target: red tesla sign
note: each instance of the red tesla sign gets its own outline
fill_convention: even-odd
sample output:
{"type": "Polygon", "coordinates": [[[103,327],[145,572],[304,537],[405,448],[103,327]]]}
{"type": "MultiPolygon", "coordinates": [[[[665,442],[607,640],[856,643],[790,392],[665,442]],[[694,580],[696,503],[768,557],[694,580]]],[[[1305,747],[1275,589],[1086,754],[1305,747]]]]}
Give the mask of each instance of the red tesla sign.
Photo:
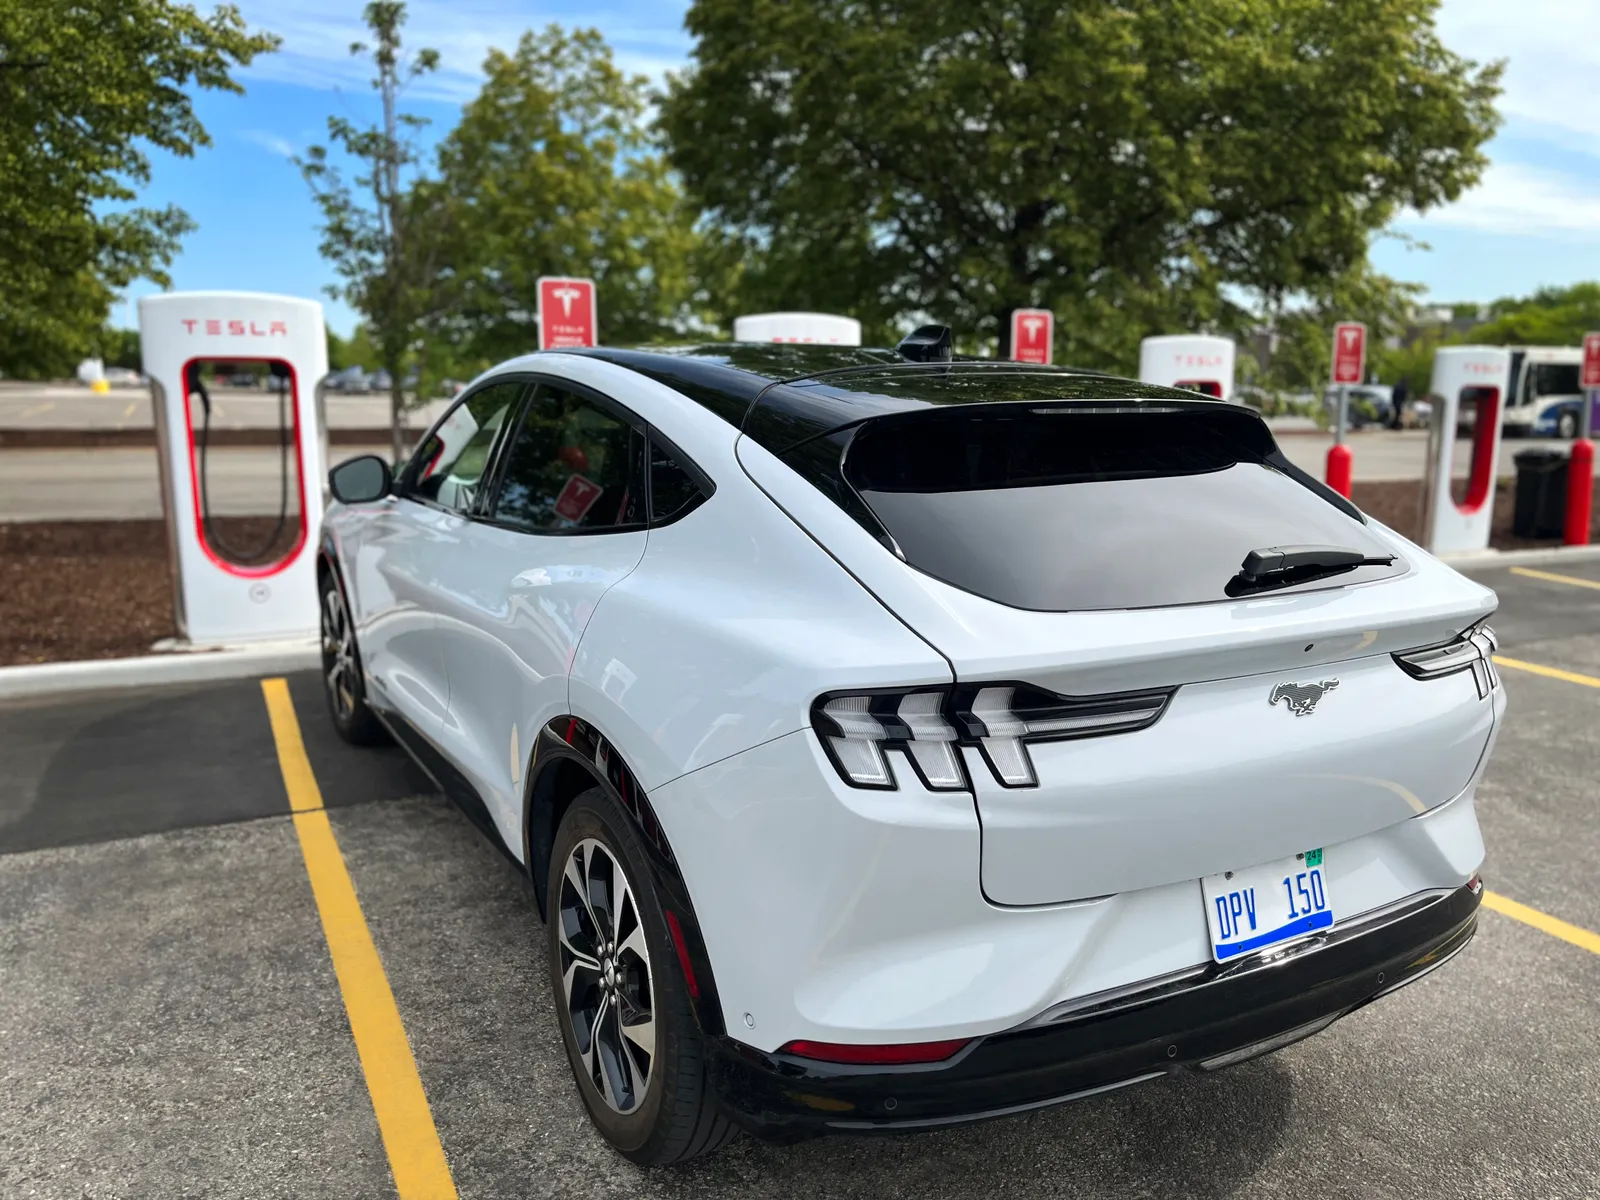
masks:
{"type": "Polygon", "coordinates": [[[540,350],[597,346],[597,325],[594,282],[590,279],[558,277],[541,277],[538,281],[539,345],[540,350]]]}
{"type": "Polygon", "coordinates": [[[1024,308],[1013,310],[1011,317],[1011,339],[1012,357],[1015,361],[1031,363],[1048,364],[1053,360],[1053,313],[1043,309],[1024,308]]]}
{"type": "Polygon", "coordinates": [[[1359,384],[1364,380],[1366,327],[1362,323],[1346,322],[1335,325],[1332,360],[1332,382],[1336,384],[1359,384]]]}
{"type": "Polygon", "coordinates": [[[1586,333],[1583,342],[1583,362],[1581,386],[1586,389],[1600,389],[1600,332],[1586,333]]]}

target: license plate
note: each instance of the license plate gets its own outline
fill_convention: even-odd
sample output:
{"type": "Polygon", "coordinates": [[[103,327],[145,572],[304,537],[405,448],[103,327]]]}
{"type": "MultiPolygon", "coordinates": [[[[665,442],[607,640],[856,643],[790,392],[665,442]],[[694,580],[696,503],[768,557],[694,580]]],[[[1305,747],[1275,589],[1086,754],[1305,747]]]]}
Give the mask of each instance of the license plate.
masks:
{"type": "Polygon", "coordinates": [[[1220,963],[1333,926],[1334,917],[1322,849],[1315,849],[1287,859],[1203,878],[1201,882],[1214,959],[1220,963]]]}

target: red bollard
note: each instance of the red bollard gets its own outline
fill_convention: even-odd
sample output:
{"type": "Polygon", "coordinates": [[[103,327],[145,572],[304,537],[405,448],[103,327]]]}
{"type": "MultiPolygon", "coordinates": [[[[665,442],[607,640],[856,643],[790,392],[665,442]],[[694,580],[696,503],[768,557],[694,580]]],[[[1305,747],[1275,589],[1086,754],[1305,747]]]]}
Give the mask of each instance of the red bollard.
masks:
{"type": "Polygon", "coordinates": [[[1587,438],[1581,436],[1574,442],[1569,462],[1568,483],[1564,533],[1564,542],[1568,545],[1584,545],[1590,543],[1591,510],[1592,506],[1594,446],[1587,438]]]}
{"type": "Polygon", "coordinates": [[[1349,447],[1343,443],[1333,445],[1328,452],[1326,464],[1326,485],[1347,499],[1350,497],[1353,468],[1353,456],[1349,447]]]}

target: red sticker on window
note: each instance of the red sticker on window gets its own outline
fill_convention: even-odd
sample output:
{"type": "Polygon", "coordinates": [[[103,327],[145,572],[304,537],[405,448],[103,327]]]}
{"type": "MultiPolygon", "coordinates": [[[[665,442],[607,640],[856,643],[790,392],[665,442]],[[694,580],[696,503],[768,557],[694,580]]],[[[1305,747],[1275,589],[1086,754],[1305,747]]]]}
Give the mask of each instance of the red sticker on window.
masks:
{"type": "Polygon", "coordinates": [[[580,522],[598,500],[605,488],[582,476],[574,474],[570,476],[556,499],[554,510],[557,515],[572,522],[580,522]]]}

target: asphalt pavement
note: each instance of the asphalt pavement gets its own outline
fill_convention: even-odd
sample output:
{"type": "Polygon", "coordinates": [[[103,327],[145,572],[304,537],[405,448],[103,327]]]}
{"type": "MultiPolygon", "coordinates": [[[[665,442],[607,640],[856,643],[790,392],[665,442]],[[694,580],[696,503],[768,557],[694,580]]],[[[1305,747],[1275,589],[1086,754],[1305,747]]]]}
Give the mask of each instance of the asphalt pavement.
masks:
{"type": "Polygon", "coordinates": [[[1502,595],[1498,627],[1511,712],[1478,799],[1490,895],[1474,945],[1440,971],[1286,1050],[1210,1076],[1180,1076],[1030,1115],[897,1139],[833,1138],[780,1148],[744,1139],[705,1161],[646,1173],[614,1155],[589,1128],[567,1070],[541,965],[541,931],[527,884],[395,749],[352,750],[330,733],[315,676],[293,676],[286,687],[249,681],[0,705],[0,1197],[377,1197],[401,1194],[476,1197],[1158,1197],[1580,1197],[1600,1195],[1600,936],[1600,898],[1591,881],[1600,846],[1600,563],[1480,572],[1502,595]],[[394,1116],[406,1072],[361,1050],[387,995],[418,1087],[404,1121],[394,1116]],[[375,973],[351,968],[358,934],[370,938],[375,973]],[[286,719],[298,729],[308,772],[296,777],[286,719]],[[336,882],[353,886],[339,920],[336,882]],[[337,851],[319,857],[321,827],[337,851]],[[430,1177],[426,1148],[443,1150],[430,1177]]]}

